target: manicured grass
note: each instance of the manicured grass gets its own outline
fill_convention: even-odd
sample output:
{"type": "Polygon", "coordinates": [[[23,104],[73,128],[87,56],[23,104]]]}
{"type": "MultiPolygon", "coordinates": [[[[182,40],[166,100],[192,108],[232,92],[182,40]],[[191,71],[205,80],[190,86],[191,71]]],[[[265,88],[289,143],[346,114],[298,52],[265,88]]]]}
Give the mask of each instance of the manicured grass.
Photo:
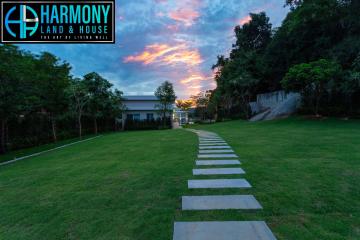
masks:
{"type": "Polygon", "coordinates": [[[195,134],[181,130],[134,132],[129,132],[110,135],[6,166],[0,167],[0,239],[84,239],[159,240],[172,239],[173,221],[190,221],[265,220],[279,239],[312,239],[360,239],[360,121],[345,121],[337,120],[315,121],[292,118],[292,119],[258,123],[236,121],[195,127],[216,132],[230,144],[241,158],[243,168],[247,173],[244,177],[254,186],[250,190],[187,190],[187,179],[209,178],[205,176],[194,177],[191,173],[197,155],[197,138],[195,134]],[[253,194],[264,207],[263,211],[250,212],[238,211],[219,211],[185,212],[181,210],[181,195],[204,195],[207,194],[253,194]]]}
{"type": "MultiPolygon", "coordinates": [[[[251,123],[240,121],[235,121],[211,125],[198,126],[195,128],[216,132],[226,139],[239,155],[242,161],[242,166],[247,173],[245,177],[253,185],[254,189],[237,192],[254,194],[265,209],[260,213],[250,213],[244,214],[240,211],[201,213],[196,215],[190,214],[181,219],[199,220],[206,219],[234,220],[234,218],[244,220],[265,220],[279,239],[301,240],[306,239],[334,239],[360,239],[360,121],[323,120],[325,121],[302,120],[298,117],[284,120],[256,123],[251,123]]],[[[212,191],[216,195],[220,191],[212,191]]],[[[226,191],[230,194],[235,191],[226,191]]]]}
{"type": "Polygon", "coordinates": [[[131,132],[108,135],[94,140],[76,145],[0,168],[0,239],[87,239],[136,239],[140,240],[151,239],[171,239],[174,218],[180,206],[180,194],[186,190],[186,179],[190,178],[196,151],[196,136],[192,133],[181,130],[163,131],[131,132]]]}
{"type": "MultiPolygon", "coordinates": [[[[64,140],[53,143],[46,144],[35,147],[22,149],[16,151],[12,151],[2,155],[0,155],[0,163],[3,162],[14,160],[14,159],[19,158],[37,153],[65,145],[80,141],[81,139],[79,138],[73,138],[65,140],[64,140]]],[[[88,135],[84,137],[83,136],[82,140],[84,140],[95,137],[95,135],[88,135]]]]}

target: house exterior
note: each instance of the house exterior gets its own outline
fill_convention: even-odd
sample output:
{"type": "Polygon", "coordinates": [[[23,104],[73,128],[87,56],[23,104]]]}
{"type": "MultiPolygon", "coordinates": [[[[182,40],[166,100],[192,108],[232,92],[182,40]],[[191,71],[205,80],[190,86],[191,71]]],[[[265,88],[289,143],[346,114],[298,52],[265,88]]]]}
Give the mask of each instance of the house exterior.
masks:
{"type": "Polygon", "coordinates": [[[174,109],[173,120],[177,122],[178,122],[180,126],[185,125],[189,123],[189,111],[184,111],[178,108],[176,108],[174,109]]]}
{"type": "Polygon", "coordinates": [[[158,108],[157,107],[160,103],[159,99],[155,96],[124,96],[123,99],[123,103],[125,106],[125,110],[123,113],[122,117],[123,129],[125,128],[125,125],[128,120],[136,121],[140,122],[151,121],[157,120],[162,117],[158,112],[158,108]]]}

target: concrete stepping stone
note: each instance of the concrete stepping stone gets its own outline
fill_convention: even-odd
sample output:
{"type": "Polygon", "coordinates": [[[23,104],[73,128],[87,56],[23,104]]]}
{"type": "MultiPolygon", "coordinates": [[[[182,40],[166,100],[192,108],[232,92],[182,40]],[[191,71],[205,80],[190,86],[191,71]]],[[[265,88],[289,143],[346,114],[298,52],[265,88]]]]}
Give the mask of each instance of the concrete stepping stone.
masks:
{"type": "Polygon", "coordinates": [[[188,180],[188,188],[191,189],[202,189],[207,188],[211,189],[228,188],[251,188],[250,184],[247,180],[243,179],[215,179],[211,180],[188,180]]]}
{"type": "Polygon", "coordinates": [[[209,139],[204,138],[200,138],[199,141],[225,141],[223,139],[219,138],[207,138],[209,139]]]}
{"type": "Polygon", "coordinates": [[[197,176],[198,175],[228,175],[241,174],[245,174],[245,171],[241,168],[211,168],[207,169],[193,169],[193,175],[197,176]]]}
{"type": "Polygon", "coordinates": [[[225,146],[200,146],[199,148],[200,150],[211,149],[232,149],[230,148],[232,147],[228,146],[223,145],[225,146]]]}
{"type": "Polygon", "coordinates": [[[215,140],[199,140],[199,142],[225,142],[225,140],[219,139],[215,140]]]}
{"type": "Polygon", "coordinates": [[[258,210],[263,208],[258,201],[257,201],[253,195],[222,195],[220,196],[182,196],[182,210],[227,210],[231,209],[252,210],[258,210]]]}
{"type": "Polygon", "coordinates": [[[225,165],[239,165],[241,164],[239,160],[197,160],[196,163],[197,166],[208,166],[225,165]]]}
{"type": "Polygon", "coordinates": [[[200,154],[199,153],[198,158],[237,158],[239,157],[235,154],[200,154]]]}
{"type": "Polygon", "coordinates": [[[221,150],[199,150],[200,155],[201,154],[214,153],[234,153],[234,151],[230,149],[225,149],[221,150]]]}
{"type": "Polygon", "coordinates": [[[228,146],[227,143],[200,143],[199,146],[228,146]]]}
{"type": "Polygon", "coordinates": [[[226,222],[174,222],[174,231],[173,240],[277,240],[265,222],[259,221],[230,221],[226,222]]]}
{"type": "Polygon", "coordinates": [[[199,142],[200,146],[202,144],[228,144],[225,142],[199,142]]]}

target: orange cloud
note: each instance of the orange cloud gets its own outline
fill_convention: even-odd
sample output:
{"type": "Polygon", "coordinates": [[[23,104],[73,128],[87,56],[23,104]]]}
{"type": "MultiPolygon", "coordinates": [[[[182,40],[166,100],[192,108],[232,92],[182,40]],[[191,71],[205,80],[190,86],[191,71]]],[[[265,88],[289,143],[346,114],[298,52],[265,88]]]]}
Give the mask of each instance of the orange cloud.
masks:
{"type": "Polygon", "coordinates": [[[200,16],[199,12],[196,11],[190,8],[180,8],[182,9],[178,9],[169,13],[169,17],[174,20],[182,23],[186,26],[192,26],[195,21],[195,20],[199,18],[200,16]]]}
{"type": "Polygon", "coordinates": [[[188,83],[198,82],[204,80],[204,77],[201,75],[196,74],[192,74],[192,75],[180,81],[183,84],[190,84],[188,83]]]}
{"type": "Polygon", "coordinates": [[[213,76],[214,75],[205,75],[202,73],[198,71],[194,70],[189,76],[181,80],[180,79],[180,83],[184,85],[186,88],[187,94],[192,95],[196,94],[201,91],[202,88],[204,87],[208,88],[208,86],[212,86],[210,87],[213,88],[215,82],[213,76]]]}
{"type": "Polygon", "coordinates": [[[194,66],[198,65],[203,62],[200,53],[196,50],[189,50],[185,44],[181,44],[173,46],[170,46],[166,44],[155,44],[146,46],[144,51],[137,55],[125,57],[124,61],[125,63],[134,62],[141,62],[145,65],[153,64],[168,65],[184,64],[188,66],[194,66]]]}
{"type": "Polygon", "coordinates": [[[243,17],[245,18],[240,19],[239,24],[242,25],[243,25],[250,22],[252,20],[251,16],[247,15],[249,16],[243,17]]]}

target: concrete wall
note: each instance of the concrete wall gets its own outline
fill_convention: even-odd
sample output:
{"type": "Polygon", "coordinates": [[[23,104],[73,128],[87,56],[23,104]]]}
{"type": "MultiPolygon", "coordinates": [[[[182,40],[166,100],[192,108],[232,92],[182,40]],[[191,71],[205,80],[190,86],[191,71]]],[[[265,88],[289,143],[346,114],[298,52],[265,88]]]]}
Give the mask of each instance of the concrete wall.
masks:
{"type": "Polygon", "coordinates": [[[262,109],[269,108],[273,108],[277,106],[280,103],[287,100],[287,99],[291,98],[295,95],[300,95],[297,93],[292,93],[294,92],[287,93],[284,91],[275,91],[277,92],[273,92],[262,94],[257,95],[257,103],[262,109]]]}
{"type": "Polygon", "coordinates": [[[255,102],[250,103],[250,106],[253,113],[258,113],[267,109],[273,109],[277,107],[280,104],[287,100],[295,98],[299,98],[300,94],[292,92],[288,93],[284,91],[274,91],[276,92],[271,92],[257,95],[257,101],[255,102]]]}

